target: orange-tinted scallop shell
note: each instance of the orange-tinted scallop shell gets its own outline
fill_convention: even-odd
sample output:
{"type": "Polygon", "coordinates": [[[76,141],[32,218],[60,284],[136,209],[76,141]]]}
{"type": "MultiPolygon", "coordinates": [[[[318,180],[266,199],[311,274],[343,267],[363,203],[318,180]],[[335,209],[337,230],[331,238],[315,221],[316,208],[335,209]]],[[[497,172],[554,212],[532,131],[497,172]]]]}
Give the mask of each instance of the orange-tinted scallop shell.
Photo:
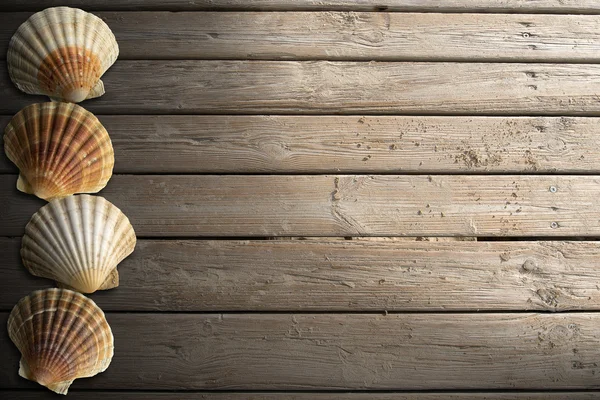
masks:
{"type": "Polygon", "coordinates": [[[5,151],[8,157],[20,170],[17,188],[24,192],[33,194],[48,201],[77,193],[96,193],[105,187],[112,174],[114,163],[114,152],[109,135],[98,119],[91,113],[76,104],[70,103],[49,102],[28,106],[15,115],[6,128],[4,137],[5,151]]]}
{"type": "Polygon", "coordinates": [[[102,310],[92,301],[79,293],[65,289],[48,289],[36,291],[21,299],[13,309],[8,320],[8,335],[21,353],[19,375],[25,378],[36,382],[59,394],[66,394],[69,387],[75,379],[93,376],[107,369],[113,356],[114,341],[111,329],[102,310]]]}
{"type": "Polygon", "coordinates": [[[119,50],[115,37],[104,21],[92,14],[79,9],[66,7],[56,7],[46,9],[33,15],[21,25],[11,39],[7,56],[7,61],[10,78],[19,89],[30,94],[43,94],[60,101],[77,102],[104,95],[104,87],[100,78],[117,59],[119,50]]]}

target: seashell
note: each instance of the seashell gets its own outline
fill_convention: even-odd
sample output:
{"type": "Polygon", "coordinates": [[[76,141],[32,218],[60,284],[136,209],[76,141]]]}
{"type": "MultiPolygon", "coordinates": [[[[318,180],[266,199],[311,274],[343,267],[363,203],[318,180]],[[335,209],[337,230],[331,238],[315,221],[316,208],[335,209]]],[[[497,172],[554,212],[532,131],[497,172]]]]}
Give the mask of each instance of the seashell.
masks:
{"type": "Polygon", "coordinates": [[[102,310],[90,299],[79,293],[65,289],[47,289],[35,291],[20,300],[10,313],[8,320],[8,335],[21,353],[19,375],[29,380],[35,381],[53,391],[60,394],[66,394],[69,387],[75,379],[93,376],[107,369],[113,356],[114,341],[111,329],[102,310]]]}
{"type": "Polygon", "coordinates": [[[114,152],[110,138],[106,130],[95,116],[80,106],[70,103],[50,103],[31,104],[15,115],[5,129],[4,144],[7,156],[20,170],[17,188],[21,191],[33,194],[45,200],[60,198],[77,193],[95,193],[105,187],[112,174],[114,163],[114,152]]]}
{"type": "Polygon", "coordinates": [[[117,59],[119,52],[119,48],[114,35],[106,23],[96,16],[80,9],[65,7],[53,7],[36,13],[20,26],[11,39],[7,55],[7,61],[10,78],[19,89],[30,94],[40,94],[49,96],[53,99],[77,103],[90,98],[98,97],[104,94],[104,87],[100,78],[117,59]]]}
{"type": "Polygon", "coordinates": [[[116,266],[133,251],[136,244],[135,232],[127,217],[114,205],[102,197],[86,195],[79,195],[51,201],[34,214],[25,229],[25,234],[22,240],[21,254],[24,265],[33,275],[53,279],[61,286],[84,293],[92,293],[98,290],[108,289],[118,286],[119,281],[116,266]]]}

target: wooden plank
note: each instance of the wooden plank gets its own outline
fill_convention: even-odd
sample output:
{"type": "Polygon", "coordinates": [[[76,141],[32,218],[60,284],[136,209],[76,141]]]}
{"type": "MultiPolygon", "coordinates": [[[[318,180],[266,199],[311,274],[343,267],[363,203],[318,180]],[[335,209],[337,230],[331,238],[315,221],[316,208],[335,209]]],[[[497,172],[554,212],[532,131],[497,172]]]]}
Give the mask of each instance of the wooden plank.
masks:
{"type": "Polygon", "coordinates": [[[28,10],[37,10],[52,6],[63,6],[82,7],[88,10],[167,10],[171,11],[190,10],[263,10],[300,11],[322,10],[361,11],[403,11],[426,12],[497,12],[544,13],[600,13],[600,4],[595,0],[446,0],[442,2],[438,0],[251,0],[196,0],[192,1],[184,0],[96,0],[92,2],[88,0],[22,0],[15,4],[4,3],[0,4],[0,10],[5,11],[28,10]]]}
{"type": "MultiPolygon", "coordinates": [[[[84,391],[70,390],[68,395],[70,400],[111,400],[117,397],[122,400],[314,400],[460,400],[464,399],[469,400],[562,400],[567,398],[571,400],[595,400],[600,396],[600,392],[538,392],[516,393],[508,392],[502,393],[494,392],[474,393],[468,392],[458,393],[454,392],[440,393],[351,393],[286,393],[282,392],[244,393],[218,393],[203,392],[189,393],[181,392],[175,393],[153,392],[120,392],[84,391]]],[[[0,397],[5,400],[26,400],[57,399],[50,391],[34,390],[0,390],[0,397]]]]}
{"type": "MultiPolygon", "coordinates": [[[[116,155],[115,173],[357,173],[484,173],[600,173],[600,120],[596,118],[562,117],[424,117],[254,116],[99,116],[101,121],[110,133],[116,155]]],[[[14,165],[0,151],[0,173],[16,173],[14,165]]],[[[0,118],[0,128],[4,127],[12,117],[4,116],[0,118]]]]}
{"type": "MultiPolygon", "coordinates": [[[[299,62],[253,61],[193,61],[118,61],[106,74],[104,80],[107,93],[101,98],[85,102],[84,106],[93,112],[103,114],[190,114],[197,113],[220,114],[367,114],[445,114],[494,115],[600,115],[600,78],[600,65],[582,64],[413,63],[377,62],[337,62],[321,61],[299,62]]],[[[8,78],[5,64],[0,62],[0,113],[13,114],[33,101],[45,99],[20,93],[8,78]]]]}
{"type": "MultiPolygon", "coordinates": [[[[267,390],[342,390],[533,389],[597,389],[600,385],[597,338],[600,334],[600,313],[534,314],[390,314],[386,316],[374,314],[109,314],[107,318],[115,336],[115,356],[109,370],[93,378],[76,380],[72,388],[103,389],[176,390],[180,389],[267,390]]],[[[6,335],[6,330],[1,330],[0,350],[6,367],[0,371],[0,388],[30,388],[36,385],[17,376],[18,353],[6,335]]],[[[6,322],[7,313],[1,313],[0,318],[6,322]]]]}
{"type": "MultiPolygon", "coordinates": [[[[140,240],[134,253],[119,266],[120,289],[95,293],[92,297],[105,311],[354,311],[421,311],[600,310],[600,292],[597,283],[600,279],[600,242],[444,242],[370,240],[319,240],[240,241],[172,241],[140,240]]],[[[31,291],[48,287],[49,281],[31,276],[22,266],[19,255],[20,239],[0,239],[0,310],[10,310],[19,299],[31,291]]]]}
{"type": "MultiPolygon", "coordinates": [[[[506,61],[600,62],[600,15],[515,15],[411,13],[321,12],[189,12],[180,13],[160,12],[104,12],[97,14],[106,21],[116,35],[120,49],[120,59],[221,59],[324,60],[449,61],[506,61]]],[[[30,13],[1,13],[0,18],[0,53],[4,58],[11,37],[19,25],[29,17],[30,13]]]]}
{"type": "MultiPolygon", "coordinates": [[[[184,236],[270,237],[275,236],[587,236],[600,236],[600,176],[461,176],[457,175],[417,176],[395,175],[380,176],[352,175],[328,176],[234,176],[175,176],[116,175],[101,194],[121,208],[131,220],[139,237],[184,236]]],[[[0,236],[22,236],[27,221],[44,202],[16,190],[16,176],[4,175],[0,177],[0,236]]]]}

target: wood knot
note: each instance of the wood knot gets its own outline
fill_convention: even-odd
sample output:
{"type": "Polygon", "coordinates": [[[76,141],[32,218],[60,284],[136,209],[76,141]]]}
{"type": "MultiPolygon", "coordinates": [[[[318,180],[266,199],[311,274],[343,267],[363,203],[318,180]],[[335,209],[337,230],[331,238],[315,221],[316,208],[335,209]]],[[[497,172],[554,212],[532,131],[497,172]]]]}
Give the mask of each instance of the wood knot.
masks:
{"type": "Polygon", "coordinates": [[[539,267],[534,259],[528,259],[523,263],[522,268],[522,270],[525,272],[531,272],[529,273],[535,272],[539,272],[539,267]]]}

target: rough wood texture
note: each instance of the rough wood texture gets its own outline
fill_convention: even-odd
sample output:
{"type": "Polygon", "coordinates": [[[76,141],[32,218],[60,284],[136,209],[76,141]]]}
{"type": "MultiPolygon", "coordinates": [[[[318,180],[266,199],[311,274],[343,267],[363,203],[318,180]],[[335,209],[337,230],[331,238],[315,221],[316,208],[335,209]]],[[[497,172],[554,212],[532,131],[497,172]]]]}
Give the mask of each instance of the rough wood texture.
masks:
{"type": "MultiPolygon", "coordinates": [[[[75,390],[69,390],[69,400],[113,400],[117,398],[121,400],[463,400],[562,400],[566,399],[573,400],[596,400],[600,396],[600,392],[570,392],[508,393],[437,393],[433,394],[423,393],[398,394],[382,393],[286,393],[282,392],[268,393],[208,393],[204,392],[188,393],[177,393],[143,392],[136,393],[126,392],[79,391],[75,390]]],[[[35,400],[44,399],[55,400],[57,396],[48,391],[19,390],[11,391],[0,391],[0,397],[4,400],[35,400]]]]}
{"type": "MultiPolygon", "coordinates": [[[[117,175],[100,194],[120,207],[132,222],[138,236],[224,236],[233,237],[313,236],[600,236],[600,178],[596,176],[472,176],[407,176],[403,175],[373,176],[358,175],[354,176],[145,176],[117,175]]],[[[21,236],[30,217],[44,202],[16,191],[16,176],[4,175],[0,177],[0,217],[0,236],[21,236]]]]}
{"type": "Polygon", "coordinates": [[[391,11],[442,12],[508,12],[531,13],[600,13],[600,4],[595,0],[446,0],[442,1],[436,0],[251,0],[129,0],[96,0],[92,2],[88,0],[21,0],[17,3],[0,3],[0,10],[6,11],[27,10],[37,10],[52,6],[64,6],[83,7],[88,10],[226,10],[301,10],[305,11],[316,10],[391,11]]]}
{"type": "MultiPolygon", "coordinates": [[[[499,176],[493,179],[483,176],[160,176],[125,176],[114,176],[102,195],[120,206],[133,222],[137,233],[142,236],[364,236],[449,236],[453,235],[476,236],[534,236],[597,235],[600,231],[596,215],[598,182],[597,177],[499,176]],[[550,191],[551,186],[558,188],[556,194],[550,191]]],[[[42,202],[14,190],[15,176],[1,176],[2,202],[7,205],[0,212],[6,223],[0,230],[1,235],[20,235],[26,222],[42,202]]]]}
{"type": "MultiPolygon", "coordinates": [[[[107,22],[115,34],[120,48],[119,59],[203,59],[362,60],[415,61],[507,61],[600,62],[600,16],[562,15],[522,15],[450,14],[335,12],[302,13],[288,12],[203,12],[181,13],[153,12],[104,12],[97,14],[107,22]]],[[[0,18],[0,54],[4,59],[10,38],[21,23],[27,19],[30,13],[1,13],[0,18]]]]}
{"type": "MultiPolygon", "coordinates": [[[[600,310],[600,290],[597,283],[600,279],[599,242],[446,242],[367,240],[195,241],[165,241],[141,240],[134,253],[119,266],[120,289],[94,293],[93,298],[103,310],[138,311],[383,311],[570,310],[600,310]]],[[[26,293],[49,286],[49,281],[31,276],[22,266],[19,255],[20,239],[0,239],[0,301],[0,309],[9,310],[26,293]]]]}
{"type": "MultiPolygon", "coordinates": [[[[253,61],[118,61],[105,75],[106,94],[100,98],[84,102],[85,107],[93,112],[103,114],[176,113],[243,114],[391,114],[404,113],[417,114],[522,115],[526,114],[547,115],[600,115],[600,65],[584,64],[526,64],[350,62],[307,61],[303,62],[253,61]]],[[[33,101],[45,99],[20,93],[8,78],[5,63],[0,63],[0,113],[13,114],[33,101]]]]}
{"type": "MultiPolygon", "coordinates": [[[[598,358],[598,338],[600,334],[600,313],[536,314],[390,314],[386,315],[344,314],[110,314],[106,316],[115,336],[115,357],[107,371],[93,378],[76,380],[72,388],[107,389],[249,389],[253,390],[320,389],[360,390],[367,389],[403,390],[418,389],[597,389],[600,385],[598,358]]],[[[0,388],[36,387],[17,375],[18,352],[7,337],[6,330],[1,330],[0,350],[6,366],[0,372],[0,388]]],[[[7,313],[1,313],[0,320],[6,321],[7,313]]]]}
{"type": "MultiPolygon", "coordinates": [[[[116,154],[115,172],[120,173],[430,173],[466,172],[537,173],[600,173],[600,119],[572,117],[507,118],[503,117],[401,117],[213,116],[99,116],[110,134],[116,154]]],[[[16,173],[14,165],[0,151],[0,173],[16,173]]],[[[0,117],[0,129],[7,124],[11,117],[0,117]]]]}

